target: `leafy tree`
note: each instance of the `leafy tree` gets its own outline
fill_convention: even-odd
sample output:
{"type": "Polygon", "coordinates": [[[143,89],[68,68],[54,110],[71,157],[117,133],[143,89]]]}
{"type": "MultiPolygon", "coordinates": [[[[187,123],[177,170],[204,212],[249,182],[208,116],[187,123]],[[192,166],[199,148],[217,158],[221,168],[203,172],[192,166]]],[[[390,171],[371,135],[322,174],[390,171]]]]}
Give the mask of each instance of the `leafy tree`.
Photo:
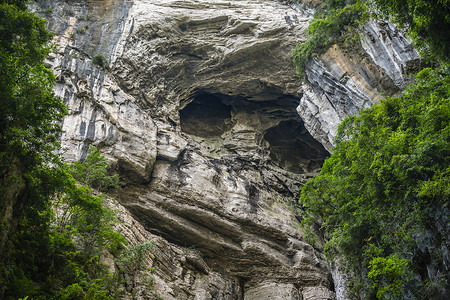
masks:
{"type": "Polygon", "coordinates": [[[303,225],[308,226],[317,221],[328,234],[326,253],[331,259],[337,254],[343,255],[349,268],[363,281],[354,285],[357,294],[366,294],[368,298],[390,298],[441,299],[448,298],[450,291],[450,278],[445,250],[449,247],[448,237],[450,233],[449,214],[450,184],[450,69],[446,67],[435,71],[426,68],[418,74],[415,84],[409,86],[403,96],[386,98],[371,108],[344,120],[339,129],[334,152],[325,162],[319,176],[311,180],[303,187],[300,202],[304,205],[307,215],[303,225]],[[427,265],[436,269],[434,273],[427,272],[427,265]]]}
{"type": "Polygon", "coordinates": [[[19,220],[18,230],[13,237],[9,269],[9,273],[5,280],[6,286],[5,299],[14,299],[20,296],[30,295],[35,299],[115,299],[115,293],[119,292],[119,279],[116,274],[109,274],[105,266],[100,263],[99,258],[105,249],[114,254],[118,255],[121,250],[125,241],[121,235],[114,231],[112,226],[115,221],[114,214],[103,205],[103,195],[96,193],[88,187],[80,185],[67,171],[70,167],[63,167],[42,169],[32,175],[34,181],[30,188],[39,191],[43,182],[51,192],[50,196],[32,192],[28,202],[19,220]]]}
{"type": "Polygon", "coordinates": [[[52,89],[54,77],[50,70],[46,69],[42,64],[43,60],[48,54],[51,49],[50,43],[51,35],[46,29],[45,21],[25,10],[20,10],[15,5],[0,4],[0,83],[0,99],[1,103],[0,120],[0,139],[1,163],[9,163],[8,158],[13,154],[20,157],[29,165],[35,165],[53,159],[52,151],[57,145],[57,138],[60,132],[59,123],[67,112],[66,108],[59,98],[55,97],[52,89]]]}
{"type": "Polygon", "coordinates": [[[108,163],[105,158],[101,154],[100,150],[95,147],[90,146],[88,151],[88,155],[84,161],[75,162],[70,165],[69,171],[74,177],[78,181],[83,184],[91,187],[100,191],[106,192],[109,188],[117,188],[119,185],[119,179],[117,174],[112,176],[107,176],[108,163]]]}
{"type": "Polygon", "coordinates": [[[118,289],[118,278],[108,272],[98,259],[105,248],[116,254],[122,247],[124,239],[112,229],[113,214],[103,206],[103,196],[90,188],[79,184],[68,171],[84,170],[85,174],[95,174],[83,182],[97,189],[105,190],[117,183],[117,176],[105,176],[103,182],[99,177],[106,173],[106,160],[95,150],[93,160],[89,154],[87,160],[95,162],[91,169],[82,163],[67,167],[58,155],[54,154],[59,147],[60,124],[68,109],[52,91],[54,80],[52,72],[44,67],[43,61],[52,48],[50,42],[52,35],[47,31],[44,21],[26,10],[26,1],[0,0],[0,195],[0,299],[16,299],[20,297],[39,299],[113,299],[118,289]]]}
{"type": "MultiPolygon", "coordinates": [[[[21,217],[26,206],[34,207],[43,212],[48,203],[52,188],[46,180],[51,177],[36,178],[35,174],[47,174],[49,169],[47,165],[51,163],[56,163],[58,159],[52,152],[58,145],[57,139],[61,129],[59,125],[67,110],[63,103],[52,92],[53,74],[43,66],[42,61],[51,49],[49,42],[52,35],[45,29],[45,22],[26,10],[25,1],[1,1],[0,3],[0,193],[2,198],[0,202],[0,277],[5,278],[9,276],[10,260],[13,238],[21,217]]],[[[2,280],[0,286],[0,298],[5,288],[2,280]]],[[[44,218],[44,212],[38,219],[44,218]]]]}

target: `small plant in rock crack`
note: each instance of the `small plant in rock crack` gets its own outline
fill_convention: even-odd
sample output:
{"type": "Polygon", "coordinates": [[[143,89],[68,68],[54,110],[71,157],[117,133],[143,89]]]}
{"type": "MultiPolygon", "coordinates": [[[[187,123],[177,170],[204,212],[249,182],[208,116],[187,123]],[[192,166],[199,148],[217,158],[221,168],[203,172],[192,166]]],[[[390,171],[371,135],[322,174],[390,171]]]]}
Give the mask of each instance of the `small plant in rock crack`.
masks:
{"type": "Polygon", "coordinates": [[[140,270],[151,269],[144,266],[143,263],[150,253],[156,250],[156,246],[154,242],[147,241],[147,242],[140,244],[134,246],[128,249],[122,250],[121,257],[117,259],[117,263],[119,264],[121,268],[124,272],[133,273],[140,270]]]}
{"type": "Polygon", "coordinates": [[[97,65],[98,66],[103,69],[109,69],[109,65],[108,61],[103,55],[99,54],[97,54],[93,59],[93,64],[97,65]]]}
{"type": "Polygon", "coordinates": [[[51,16],[53,13],[53,9],[51,8],[47,9],[42,9],[37,11],[37,13],[44,15],[47,17],[51,16]]]}
{"type": "MultiPolygon", "coordinates": [[[[148,256],[156,251],[156,246],[154,242],[147,242],[140,244],[134,246],[128,249],[123,250],[120,256],[116,261],[120,272],[125,279],[124,284],[130,288],[133,293],[137,283],[141,284],[145,286],[151,290],[155,290],[155,281],[151,275],[156,271],[156,268],[146,266],[145,261],[148,256]],[[139,277],[143,279],[136,281],[139,277]]],[[[154,291],[155,296],[158,295],[154,291]]]]}

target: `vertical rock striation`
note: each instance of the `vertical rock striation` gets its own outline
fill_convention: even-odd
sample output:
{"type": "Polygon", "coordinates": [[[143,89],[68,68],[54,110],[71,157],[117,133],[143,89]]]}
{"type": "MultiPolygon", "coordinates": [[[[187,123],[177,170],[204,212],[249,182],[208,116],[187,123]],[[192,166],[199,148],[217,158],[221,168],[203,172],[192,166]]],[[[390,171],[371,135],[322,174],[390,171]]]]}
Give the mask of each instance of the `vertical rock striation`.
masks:
{"type": "MultiPolygon", "coordinates": [[[[50,30],[55,32],[56,53],[46,60],[57,76],[56,91],[70,108],[71,114],[64,119],[62,142],[67,160],[83,159],[90,144],[99,147],[126,184],[115,195],[123,212],[122,231],[133,244],[153,239],[158,245],[158,259],[150,259],[148,263],[156,267],[156,290],[165,299],[336,299],[330,269],[320,249],[306,243],[298,221],[301,216],[297,203],[300,185],[316,174],[331,149],[331,140],[341,118],[373,103],[382,92],[395,92],[404,86],[404,61],[418,59],[417,53],[406,44],[404,38],[386,25],[367,25],[366,54],[353,56],[336,46],[319,59],[312,61],[307,70],[308,81],[302,85],[295,73],[290,54],[297,42],[305,38],[303,33],[311,17],[311,9],[291,7],[278,1],[250,0],[243,1],[201,0],[85,0],[49,1],[41,0],[33,9],[40,11],[51,8],[54,12],[48,17],[50,30]],[[93,57],[105,58],[109,64],[97,65],[93,57]],[[369,34],[378,41],[373,44],[369,34]]],[[[143,287],[138,294],[142,297],[152,297],[143,287]]]]}
{"type": "Polygon", "coordinates": [[[419,53],[409,43],[402,32],[397,29],[391,24],[381,21],[379,22],[370,22],[363,26],[361,37],[361,49],[351,48],[346,45],[334,45],[323,55],[319,58],[315,58],[307,64],[306,75],[307,79],[303,86],[304,95],[301,99],[298,109],[299,114],[305,122],[307,128],[315,138],[323,144],[327,150],[332,151],[333,139],[336,135],[338,126],[345,117],[354,114],[358,111],[369,107],[383,95],[392,95],[403,90],[409,78],[408,74],[420,61],[419,53]]]}

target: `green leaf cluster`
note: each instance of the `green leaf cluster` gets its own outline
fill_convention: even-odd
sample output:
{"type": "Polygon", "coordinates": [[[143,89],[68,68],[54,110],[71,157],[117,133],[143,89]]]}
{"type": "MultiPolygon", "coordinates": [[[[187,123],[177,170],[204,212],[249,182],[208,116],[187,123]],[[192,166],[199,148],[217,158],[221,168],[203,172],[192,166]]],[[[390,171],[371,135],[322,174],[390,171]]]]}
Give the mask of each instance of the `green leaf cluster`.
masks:
{"type": "Polygon", "coordinates": [[[102,192],[106,192],[111,188],[115,188],[119,187],[119,179],[118,175],[107,176],[108,168],[108,164],[105,157],[101,155],[100,150],[95,147],[90,146],[88,150],[88,154],[85,160],[72,163],[69,167],[69,171],[74,177],[77,181],[83,184],[91,187],[102,192]]]}
{"type": "Polygon", "coordinates": [[[401,294],[402,290],[406,285],[408,281],[412,280],[412,275],[408,269],[408,260],[406,259],[399,258],[397,254],[393,254],[388,257],[374,257],[369,263],[369,268],[368,277],[373,284],[373,288],[377,290],[377,294],[376,295],[378,299],[387,298],[392,299],[401,294]]]}
{"type": "Polygon", "coordinates": [[[124,271],[129,274],[134,273],[139,270],[143,270],[144,269],[142,264],[147,256],[156,249],[156,244],[153,242],[145,242],[145,243],[134,246],[121,252],[120,258],[116,260],[121,266],[124,271]]]}
{"type": "Polygon", "coordinates": [[[85,160],[67,166],[56,153],[60,150],[59,137],[63,118],[67,113],[67,108],[53,92],[54,76],[42,63],[52,48],[50,43],[52,36],[46,29],[45,21],[26,10],[26,0],[0,0],[0,295],[0,299],[115,299],[120,295],[122,281],[118,273],[111,274],[100,259],[106,251],[118,256],[124,249],[125,239],[113,229],[113,224],[117,222],[113,212],[103,205],[104,197],[100,192],[119,186],[118,176],[107,176],[108,168],[107,162],[97,149],[91,148],[85,160]]]}
{"type": "Polygon", "coordinates": [[[111,253],[118,255],[124,248],[125,239],[113,229],[113,225],[116,221],[113,213],[103,205],[103,195],[94,192],[91,188],[79,184],[67,171],[71,166],[62,165],[36,169],[31,173],[26,174],[27,179],[30,183],[28,201],[19,218],[19,225],[14,235],[9,256],[9,264],[4,279],[5,287],[4,299],[15,299],[22,296],[28,295],[36,299],[114,299],[119,291],[119,279],[117,274],[110,274],[99,259],[106,249],[111,253]]]}
{"type": "Polygon", "coordinates": [[[330,259],[339,254],[344,256],[347,264],[359,278],[363,278],[358,291],[374,298],[411,297],[419,299],[443,299],[450,290],[447,264],[443,252],[448,246],[449,226],[450,174],[450,71],[447,66],[439,70],[425,69],[418,74],[415,82],[399,97],[389,97],[367,110],[361,111],[357,116],[349,117],[340,125],[333,155],[326,160],[319,176],[311,180],[303,187],[300,201],[304,206],[308,215],[304,222],[307,227],[317,221],[329,235],[326,250],[330,259]],[[427,265],[438,271],[433,275],[427,271],[427,265]],[[430,284],[436,286],[434,292],[426,291],[430,284]]]}
{"type": "Polygon", "coordinates": [[[0,4],[0,131],[0,165],[9,166],[11,162],[12,156],[19,156],[23,164],[30,165],[36,165],[55,158],[52,151],[58,146],[58,136],[61,131],[60,123],[68,108],[54,94],[52,90],[54,79],[52,72],[43,66],[42,62],[49,53],[51,47],[49,43],[52,36],[46,29],[44,21],[28,11],[19,9],[14,5],[7,5],[3,0],[0,4]]]}
{"type": "Polygon", "coordinates": [[[330,1],[323,2],[322,7],[311,22],[308,28],[309,37],[307,41],[302,43],[298,43],[295,49],[292,51],[294,63],[298,75],[302,76],[308,61],[313,57],[323,54],[332,45],[346,40],[351,36],[357,35],[354,29],[360,22],[363,10],[361,5],[354,2],[347,3],[344,1],[330,1]]]}
{"type": "MultiPolygon", "coordinates": [[[[50,213],[49,209],[50,197],[54,190],[52,186],[53,175],[48,166],[59,162],[58,156],[54,154],[58,146],[58,137],[61,132],[60,122],[68,110],[60,99],[53,94],[52,87],[54,79],[52,72],[43,66],[43,61],[51,49],[50,41],[52,36],[46,29],[44,21],[26,10],[26,1],[0,0],[0,198],[0,279],[0,299],[5,294],[5,283],[12,273],[13,264],[12,259],[16,233],[20,233],[20,219],[28,213],[34,213],[36,224],[45,224],[50,213]]],[[[39,232],[45,232],[45,226],[39,232]]]]}
{"type": "Polygon", "coordinates": [[[108,61],[103,55],[99,54],[97,54],[97,55],[93,57],[93,64],[98,65],[100,68],[105,69],[109,69],[109,65],[108,61]]]}

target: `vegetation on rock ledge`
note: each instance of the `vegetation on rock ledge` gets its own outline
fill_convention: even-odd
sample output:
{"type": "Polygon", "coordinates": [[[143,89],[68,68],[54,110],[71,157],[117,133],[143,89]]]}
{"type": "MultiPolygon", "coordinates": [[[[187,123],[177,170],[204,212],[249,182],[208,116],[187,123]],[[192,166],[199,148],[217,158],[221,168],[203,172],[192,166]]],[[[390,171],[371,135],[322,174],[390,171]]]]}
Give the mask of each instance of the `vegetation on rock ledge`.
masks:
{"type": "Polygon", "coordinates": [[[351,286],[354,298],[369,299],[442,299],[450,297],[449,213],[450,187],[450,71],[448,65],[449,60],[450,8],[447,1],[387,1],[381,0],[352,2],[328,0],[324,3],[309,26],[310,38],[306,43],[299,44],[293,52],[298,74],[302,75],[308,60],[325,52],[329,46],[344,39],[365,15],[380,16],[392,19],[402,25],[425,55],[440,61],[443,66],[437,70],[426,69],[418,73],[415,84],[409,86],[403,95],[384,99],[373,107],[347,119],[340,126],[333,155],[326,160],[319,176],[311,180],[303,187],[300,202],[304,205],[307,216],[303,223],[307,229],[312,223],[319,223],[326,237],[326,251],[329,258],[343,257],[352,277],[351,286]]]}
{"type": "Polygon", "coordinates": [[[85,161],[66,165],[56,153],[60,148],[59,139],[62,119],[67,113],[67,108],[53,92],[54,77],[51,71],[44,67],[43,61],[52,48],[50,42],[52,35],[46,30],[45,21],[28,12],[24,0],[0,0],[0,201],[0,299],[115,299],[121,292],[121,287],[124,283],[121,272],[110,273],[100,259],[106,251],[120,257],[128,255],[129,250],[121,252],[124,248],[125,239],[113,230],[114,214],[103,205],[104,195],[99,193],[118,186],[118,176],[107,176],[107,162],[98,149],[91,148],[85,161]]]}
{"type": "Polygon", "coordinates": [[[302,77],[308,60],[324,53],[331,45],[342,43],[348,46],[355,47],[354,43],[359,41],[358,26],[370,19],[384,18],[398,24],[412,38],[414,46],[422,51],[424,57],[447,62],[450,58],[450,41],[448,37],[450,32],[450,5],[448,0],[435,0],[431,1],[417,0],[408,1],[403,0],[325,0],[318,8],[308,28],[309,37],[307,41],[299,43],[292,52],[298,75],[302,77]]]}
{"type": "Polygon", "coordinates": [[[340,126],[333,155],[326,160],[319,176],[311,180],[303,187],[301,201],[309,215],[303,223],[307,226],[317,221],[328,234],[326,251],[330,259],[339,254],[344,255],[346,263],[355,275],[352,289],[358,295],[366,294],[367,298],[400,299],[443,299],[450,293],[448,264],[450,258],[446,250],[449,246],[450,154],[450,71],[447,67],[434,71],[427,68],[418,74],[415,84],[409,86],[403,96],[387,98],[367,110],[360,112],[358,116],[348,117],[340,126]]]}
{"type": "Polygon", "coordinates": [[[298,76],[301,76],[305,70],[306,64],[312,57],[322,55],[331,45],[343,42],[348,42],[357,35],[356,28],[360,22],[362,15],[362,6],[354,1],[347,3],[344,1],[337,1],[329,0],[324,2],[322,6],[316,13],[308,28],[309,37],[307,41],[298,44],[292,52],[294,63],[296,67],[298,76]]]}

